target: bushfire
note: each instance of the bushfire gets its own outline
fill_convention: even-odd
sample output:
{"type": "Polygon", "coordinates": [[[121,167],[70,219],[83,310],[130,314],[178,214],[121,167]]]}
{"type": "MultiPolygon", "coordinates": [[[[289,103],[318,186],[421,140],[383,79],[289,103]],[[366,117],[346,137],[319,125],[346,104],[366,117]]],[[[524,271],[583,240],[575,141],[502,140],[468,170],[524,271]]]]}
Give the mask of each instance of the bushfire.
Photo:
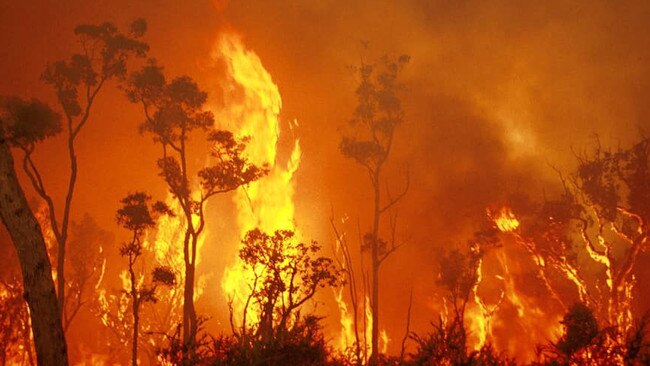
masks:
{"type": "Polygon", "coordinates": [[[321,1],[151,3],[88,4],[88,11],[67,0],[60,6],[37,0],[32,7],[15,3],[0,13],[4,54],[0,106],[0,365],[327,365],[331,366],[430,365],[650,365],[650,303],[644,294],[650,280],[650,141],[644,121],[650,82],[648,48],[639,39],[650,31],[648,4],[610,5],[546,3],[425,4],[418,1],[335,4],[321,1]]]}

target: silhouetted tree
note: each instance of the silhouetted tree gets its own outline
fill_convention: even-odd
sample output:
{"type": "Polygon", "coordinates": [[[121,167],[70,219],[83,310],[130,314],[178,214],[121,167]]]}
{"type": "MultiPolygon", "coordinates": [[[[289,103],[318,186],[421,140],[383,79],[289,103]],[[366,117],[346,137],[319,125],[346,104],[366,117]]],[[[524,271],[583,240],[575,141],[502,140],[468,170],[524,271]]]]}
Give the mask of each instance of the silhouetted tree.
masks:
{"type": "Polygon", "coordinates": [[[575,303],[569,310],[561,322],[565,328],[564,334],[556,344],[556,348],[569,360],[573,354],[590,345],[600,332],[597,321],[593,313],[588,307],[581,303],[575,303]]]}
{"type": "Polygon", "coordinates": [[[229,192],[258,179],[266,173],[266,169],[251,164],[242,155],[245,143],[237,140],[230,131],[213,130],[214,118],[211,112],[203,110],[208,95],[188,76],[178,77],[168,82],[165,78],[161,68],[152,62],[131,76],[127,93],[129,100],[136,103],[141,103],[144,109],[145,119],[140,130],[149,133],[162,148],[162,156],[158,161],[160,173],[180,207],[180,214],[184,221],[185,229],[183,244],[185,271],[183,322],[183,338],[188,343],[193,342],[197,329],[197,317],[194,304],[195,271],[198,239],[205,229],[205,205],[208,199],[217,194],[229,192]],[[213,158],[210,165],[193,173],[188,165],[188,145],[191,133],[195,131],[208,132],[207,139],[213,146],[211,153],[213,158]],[[198,180],[198,188],[194,193],[191,187],[193,177],[198,180]]]}
{"type": "Polygon", "coordinates": [[[40,226],[29,206],[15,173],[14,161],[9,146],[39,141],[56,132],[59,118],[48,106],[35,100],[28,102],[15,98],[3,99],[0,117],[0,216],[10,235],[18,255],[23,279],[24,297],[29,306],[38,364],[67,365],[67,353],[64,335],[46,245],[40,226]]]}
{"type": "Polygon", "coordinates": [[[268,344],[271,340],[280,341],[289,333],[291,327],[300,323],[300,308],[315,295],[318,289],[328,286],[336,286],[341,283],[340,274],[333,264],[332,259],[324,257],[314,257],[320,250],[320,245],[314,241],[309,244],[295,241],[293,232],[284,230],[276,231],[272,236],[257,229],[248,232],[244,239],[239,255],[245,269],[253,274],[254,278],[249,296],[244,309],[243,320],[241,327],[232,324],[235,334],[244,339],[248,336],[246,314],[253,306],[260,319],[255,326],[254,338],[263,344],[268,344]]]}
{"type": "Polygon", "coordinates": [[[457,249],[452,250],[444,254],[439,260],[440,270],[438,280],[438,284],[444,287],[448,292],[448,302],[452,305],[454,319],[464,331],[464,316],[466,307],[473,289],[478,280],[477,268],[481,255],[480,248],[476,245],[471,245],[467,254],[466,254],[457,249]]]}
{"type": "Polygon", "coordinates": [[[141,284],[141,275],[136,273],[135,265],[143,250],[143,240],[146,230],[154,227],[158,216],[164,214],[173,214],[168,206],[160,201],[150,204],[151,197],[141,191],[128,195],[121,200],[122,206],[117,212],[116,221],[124,228],[132,232],[131,240],[123,244],[120,249],[120,255],[127,258],[130,287],[128,294],[131,301],[133,322],[132,327],[132,365],[137,366],[138,352],[138,343],[140,320],[140,309],[143,304],[157,302],[156,291],[159,285],[174,286],[176,281],[173,271],[166,267],[157,267],[153,270],[151,284],[147,285],[141,284]]]}
{"type": "MultiPolygon", "coordinates": [[[[73,32],[79,37],[82,49],[80,53],[75,53],[66,61],[58,61],[47,66],[41,78],[44,82],[53,87],[64,115],[64,129],[67,139],[66,147],[70,166],[65,197],[59,202],[51,195],[33,157],[36,145],[39,141],[59,133],[62,129],[58,119],[47,118],[43,120],[30,119],[23,115],[17,115],[15,130],[18,134],[12,145],[23,151],[22,167],[37,194],[46,202],[49,210],[48,217],[57,243],[57,289],[58,303],[61,314],[65,313],[66,285],[65,267],[66,247],[69,236],[68,232],[73,198],[78,174],[78,169],[75,145],[80,132],[87,123],[94,103],[100,91],[108,80],[124,78],[126,71],[126,62],[132,56],[144,56],[148,48],[147,44],[137,40],[146,32],[146,22],[140,19],[132,23],[129,34],[121,33],[112,23],[104,23],[97,25],[78,25],[73,32]]],[[[62,316],[62,320],[71,321],[75,316],[62,316]]],[[[32,101],[32,108],[39,108],[37,102],[32,101]]]]}
{"type": "Polygon", "coordinates": [[[441,319],[439,319],[437,324],[432,322],[434,329],[423,337],[413,334],[410,336],[416,343],[416,351],[410,355],[410,360],[406,363],[407,365],[428,366],[440,365],[469,366],[503,366],[516,365],[514,359],[509,358],[505,355],[497,352],[489,342],[476,351],[468,351],[466,345],[466,334],[460,323],[456,321],[446,322],[441,319]]]}
{"type": "MultiPolygon", "coordinates": [[[[156,352],[159,360],[163,361],[165,365],[180,366],[189,365],[204,366],[219,364],[215,361],[220,358],[226,350],[226,344],[234,341],[234,337],[225,336],[215,339],[204,330],[203,325],[207,319],[200,316],[197,320],[197,334],[194,340],[190,343],[185,342],[182,335],[182,324],[178,324],[172,333],[167,333],[163,334],[167,344],[163,346],[158,346],[156,352]]],[[[229,359],[234,359],[234,354],[228,354],[229,359]]]]}
{"type": "Polygon", "coordinates": [[[396,129],[403,121],[403,111],[398,94],[402,88],[397,78],[403,67],[410,59],[404,55],[395,60],[385,57],[380,64],[369,64],[362,60],[361,65],[354,70],[359,76],[359,84],[356,90],[357,106],[350,124],[351,132],[344,136],[340,142],[339,149],[344,156],[353,160],[365,169],[370,179],[373,192],[373,212],[371,230],[363,236],[362,249],[370,254],[371,282],[372,334],[370,364],[376,364],[379,351],[379,281],[380,267],[384,260],[400,246],[395,240],[395,226],[390,224],[392,231],[389,240],[381,238],[381,225],[384,214],[403,198],[408,189],[408,179],[405,190],[395,197],[388,196],[387,203],[382,200],[381,188],[384,168],[392,148],[396,129]]]}

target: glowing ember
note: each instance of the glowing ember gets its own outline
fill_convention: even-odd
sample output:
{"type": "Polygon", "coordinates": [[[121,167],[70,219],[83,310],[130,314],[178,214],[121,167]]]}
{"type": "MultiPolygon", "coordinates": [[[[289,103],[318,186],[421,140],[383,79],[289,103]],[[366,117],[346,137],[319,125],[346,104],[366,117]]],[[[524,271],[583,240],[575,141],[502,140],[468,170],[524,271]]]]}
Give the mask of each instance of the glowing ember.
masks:
{"type": "Polygon", "coordinates": [[[499,212],[495,213],[488,211],[488,216],[492,218],[496,225],[499,230],[503,232],[510,232],[516,230],[520,225],[519,221],[509,207],[502,207],[499,212]]]}

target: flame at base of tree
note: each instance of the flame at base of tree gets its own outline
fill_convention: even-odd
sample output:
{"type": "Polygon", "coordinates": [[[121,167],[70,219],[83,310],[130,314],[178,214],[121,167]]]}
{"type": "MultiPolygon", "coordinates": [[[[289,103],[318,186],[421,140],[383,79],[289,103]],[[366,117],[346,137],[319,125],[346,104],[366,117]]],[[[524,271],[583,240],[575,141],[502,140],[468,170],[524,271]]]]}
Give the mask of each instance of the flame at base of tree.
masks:
{"type": "MultiPolygon", "coordinates": [[[[279,116],[282,105],[281,97],[277,86],[257,55],[246,48],[239,37],[234,34],[227,33],[222,35],[217,44],[214,57],[224,62],[227,74],[223,87],[225,91],[225,109],[218,114],[236,130],[237,136],[248,141],[244,154],[251,163],[260,166],[266,166],[269,170],[268,175],[238,190],[234,198],[237,209],[237,220],[242,238],[252,229],[257,228],[270,234],[278,230],[295,230],[293,197],[295,189],[294,175],[300,165],[301,151],[299,142],[296,138],[288,161],[284,164],[278,163],[278,148],[281,129],[279,116]]],[[[222,288],[230,302],[233,319],[236,324],[241,324],[246,315],[246,326],[258,322],[260,315],[251,307],[246,306],[255,276],[249,271],[245,271],[240,259],[236,258],[234,262],[226,268],[222,281],[222,288]]]]}

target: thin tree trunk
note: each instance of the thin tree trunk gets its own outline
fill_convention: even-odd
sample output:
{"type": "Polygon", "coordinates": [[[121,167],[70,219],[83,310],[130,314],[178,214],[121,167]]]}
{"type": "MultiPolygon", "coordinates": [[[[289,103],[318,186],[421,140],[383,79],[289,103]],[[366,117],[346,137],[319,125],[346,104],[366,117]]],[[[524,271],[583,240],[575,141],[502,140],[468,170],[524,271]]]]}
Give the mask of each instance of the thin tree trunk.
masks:
{"type": "Polygon", "coordinates": [[[29,306],[38,365],[68,365],[66,344],[61,322],[61,318],[51,272],[51,267],[40,225],[29,208],[24,194],[15,174],[13,158],[6,141],[0,139],[0,215],[4,224],[7,228],[17,252],[21,267],[25,292],[24,296],[29,306]]]}
{"type": "Polygon", "coordinates": [[[193,298],[194,296],[194,282],[195,272],[194,263],[189,263],[186,265],[185,274],[184,299],[183,324],[184,341],[186,344],[193,343],[197,330],[196,328],[197,324],[196,315],[193,298]]]}
{"type": "Polygon", "coordinates": [[[131,291],[133,319],[132,349],[132,366],[137,366],[138,341],[139,325],[139,297],[138,292],[136,286],[136,278],[135,273],[133,268],[135,261],[130,255],[129,257],[129,269],[131,284],[131,291]]]}
{"type": "Polygon", "coordinates": [[[380,264],[379,255],[379,229],[381,212],[380,203],[380,193],[379,170],[377,170],[373,179],[374,197],[374,209],[372,253],[372,295],[371,299],[372,315],[371,353],[369,365],[377,365],[378,361],[379,349],[378,345],[379,335],[379,271],[380,264]]]}
{"type": "Polygon", "coordinates": [[[132,366],[137,366],[138,345],[139,323],[139,310],[138,305],[134,300],[133,311],[134,322],[133,326],[132,349],[132,366]]]}

